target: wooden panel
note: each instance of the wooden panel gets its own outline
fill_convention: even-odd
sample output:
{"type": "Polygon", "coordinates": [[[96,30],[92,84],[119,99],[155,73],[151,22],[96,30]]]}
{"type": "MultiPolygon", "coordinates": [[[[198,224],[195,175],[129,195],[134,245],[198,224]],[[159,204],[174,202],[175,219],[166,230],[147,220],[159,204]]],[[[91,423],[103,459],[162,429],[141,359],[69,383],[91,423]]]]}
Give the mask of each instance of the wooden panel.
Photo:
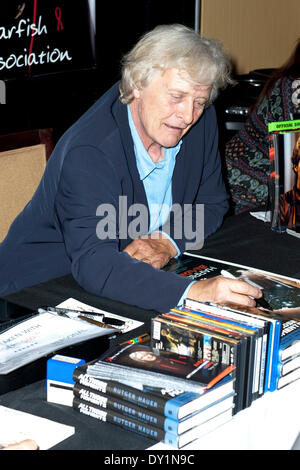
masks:
{"type": "Polygon", "coordinates": [[[45,145],[41,144],[35,146],[18,149],[0,153],[0,199],[1,203],[0,218],[0,242],[5,236],[9,227],[15,218],[30,200],[38,185],[45,169],[46,161],[45,145]]]}
{"type": "Polygon", "coordinates": [[[201,34],[207,37],[219,39],[224,45],[232,58],[236,73],[243,74],[255,69],[277,67],[286,61],[296,44],[297,40],[300,36],[299,20],[300,16],[300,0],[201,0],[201,34]]]}
{"type": "Polygon", "coordinates": [[[53,132],[53,128],[47,128],[43,129],[28,130],[21,132],[8,134],[4,135],[0,135],[0,152],[17,149],[17,148],[28,147],[40,144],[44,144],[46,149],[46,158],[49,158],[54,148],[53,132]]]}

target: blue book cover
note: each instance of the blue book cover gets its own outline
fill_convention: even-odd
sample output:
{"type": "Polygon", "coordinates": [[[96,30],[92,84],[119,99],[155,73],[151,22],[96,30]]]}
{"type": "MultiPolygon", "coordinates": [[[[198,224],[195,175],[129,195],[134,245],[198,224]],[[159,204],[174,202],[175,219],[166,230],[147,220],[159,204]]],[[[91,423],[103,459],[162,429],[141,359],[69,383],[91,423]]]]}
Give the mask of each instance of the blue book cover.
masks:
{"type": "Polygon", "coordinates": [[[233,411],[234,405],[234,393],[231,394],[221,399],[216,402],[196,411],[182,420],[178,420],[170,418],[166,418],[164,424],[164,429],[166,433],[171,433],[179,435],[188,430],[194,427],[202,424],[215,416],[219,415],[221,413],[230,409],[233,411]]]}

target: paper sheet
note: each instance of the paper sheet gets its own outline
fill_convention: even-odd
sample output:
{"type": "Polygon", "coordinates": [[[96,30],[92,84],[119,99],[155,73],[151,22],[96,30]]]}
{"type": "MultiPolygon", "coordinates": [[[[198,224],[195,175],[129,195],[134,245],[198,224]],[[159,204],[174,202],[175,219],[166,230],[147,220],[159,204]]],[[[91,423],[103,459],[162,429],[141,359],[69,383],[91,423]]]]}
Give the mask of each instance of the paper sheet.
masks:
{"type": "Polygon", "coordinates": [[[0,444],[3,446],[19,442],[26,439],[31,439],[36,442],[40,450],[45,450],[50,448],[69,437],[75,433],[75,428],[50,420],[2,406],[0,406],[0,444]]]}
{"type": "Polygon", "coordinates": [[[269,211],[258,211],[256,212],[250,212],[250,215],[258,219],[258,220],[262,220],[264,222],[270,222],[271,220],[271,212],[269,211]]]}
{"type": "MultiPolygon", "coordinates": [[[[96,337],[113,334],[114,329],[102,328],[91,324],[81,320],[61,317],[51,313],[47,312],[39,314],[24,321],[5,331],[0,334],[0,374],[6,374],[15,370],[35,360],[61,348],[96,337]]],[[[71,298],[59,305],[60,307],[99,312],[103,313],[103,311],[89,306],[71,298]]],[[[129,331],[141,325],[143,323],[109,313],[109,316],[122,319],[125,323],[122,329],[123,333],[129,331]]]]}

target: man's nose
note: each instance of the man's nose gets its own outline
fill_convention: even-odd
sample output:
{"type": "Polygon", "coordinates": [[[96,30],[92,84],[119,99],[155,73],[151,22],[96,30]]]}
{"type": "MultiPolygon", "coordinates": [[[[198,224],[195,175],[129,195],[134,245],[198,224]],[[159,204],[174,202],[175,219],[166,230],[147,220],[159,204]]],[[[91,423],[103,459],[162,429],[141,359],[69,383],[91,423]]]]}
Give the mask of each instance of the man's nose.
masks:
{"type": "Polygon", "coordinates": [[[180,102],[179,108],[177,114],[177,116],[181,118],[186,126],[190,125],[193,121],[194,109],[194,104],[188,100],[186,100],[181,103],[180,102]]]}

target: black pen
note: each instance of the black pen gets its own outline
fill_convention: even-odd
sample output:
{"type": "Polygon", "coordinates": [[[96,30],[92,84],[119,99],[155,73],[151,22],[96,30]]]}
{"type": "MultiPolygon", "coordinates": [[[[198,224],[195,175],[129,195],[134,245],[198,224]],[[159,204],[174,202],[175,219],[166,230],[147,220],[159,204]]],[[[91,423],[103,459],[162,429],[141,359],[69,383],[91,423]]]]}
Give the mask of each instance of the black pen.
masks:
{"type": "MultiPolygon", "coordinates": [[[[263,308],[271,311],[273,310],[272,308],[266,300],[263,297],[258,299],[255,298],[256,303],[263,308]]],[[[238,279],[238,278],[233,275],[233,274],[225,270],[222,270],[220,274],[226,278],[233,279],[238,279]]],[[[253,285],[252,284],[249,280],[245,279],[239,279],[241,280],[248,283],[249,285],[253,285]]]]}
{"type": "Polygon", "coordinates": [[[270,305],[264,298],[263,296],[262,298],[256,299],[255,300],[257,304],[263,308],[268,310],[273,311],[273,309],[270,305]]]}
{"type": "Polygon", "coordinates": [[[100,317],[98,323],[103,323],[104,327],[107,325],[121,326],[125,325],[125,321],[112,317],[105,316],[105,314],[96,312],[71,309],[59,307],[52,307],[46,306],[48,307],[41,307],[43,310],[61,315],[70,318],[69,315],[70,313],[74,313],[81,317],[82,320],[84,317],[95,320],[94,317],[100,317]]]}

